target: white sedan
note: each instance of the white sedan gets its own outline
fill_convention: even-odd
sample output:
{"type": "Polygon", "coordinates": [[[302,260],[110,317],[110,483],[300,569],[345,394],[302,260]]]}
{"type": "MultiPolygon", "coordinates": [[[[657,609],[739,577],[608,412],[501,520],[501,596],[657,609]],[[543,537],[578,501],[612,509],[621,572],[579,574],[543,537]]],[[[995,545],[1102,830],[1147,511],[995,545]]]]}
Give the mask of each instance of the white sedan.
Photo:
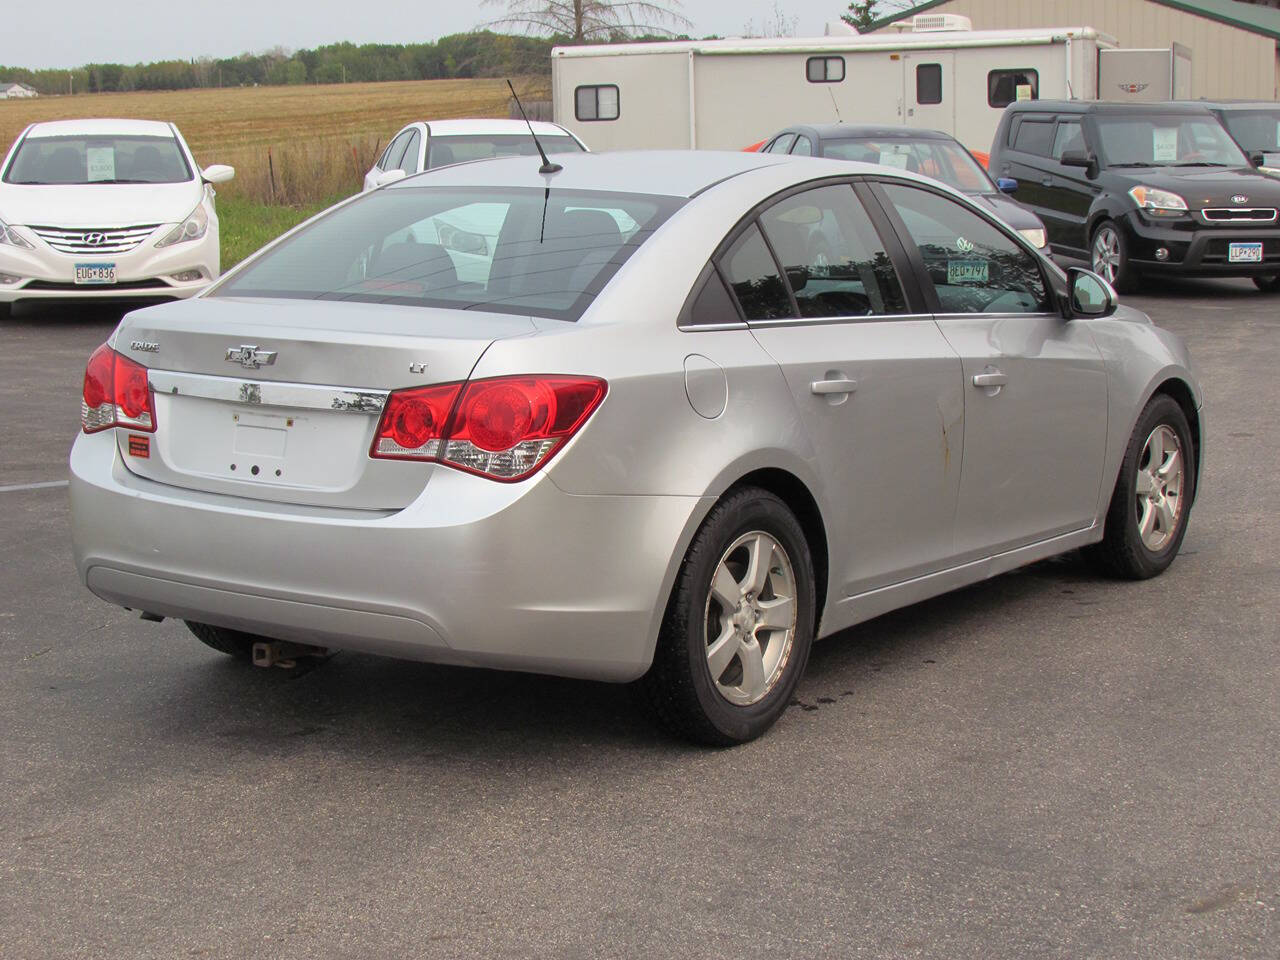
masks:
{"type": "MultiPolygon", "coordinates": [[[[396,180],[428,169],[460,162],[514,155],[536,155],[537,149],[530,134],[530,125],[523,120],[485,119],[452,119],[410,123],[398,132],[365,177],[363,189],[367,191],[396,180]]],[[[532,127],[547,154],[588,152],[586,145],[572,133],[558,124],[534,121],[532,127]]]]}
{"type": "Polygon", "coordinates": [[[219,277],[220,268],[218,227],[212,185],[232,179],[235,169],[221,164],[200,169],[177,128],[169,122],[100,119],[38,123],[27,128],[10,148],[0,175],[0,314],[19,301],[93,300],[104,299],[144,301],[190,297],[219,277]]]}

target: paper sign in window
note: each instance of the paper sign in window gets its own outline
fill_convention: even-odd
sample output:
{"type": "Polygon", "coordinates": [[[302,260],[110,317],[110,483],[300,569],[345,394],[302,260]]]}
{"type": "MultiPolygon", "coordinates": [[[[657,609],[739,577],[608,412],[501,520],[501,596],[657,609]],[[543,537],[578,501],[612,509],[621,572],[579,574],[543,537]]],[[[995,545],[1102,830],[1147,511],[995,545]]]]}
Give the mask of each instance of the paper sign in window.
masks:
{"type": "Polygon", "coordinates": [[[1178,128],[1153,128],[1153,161],[1157,163],[1171,163],[1176,162],[1178,154],[1178,128]]]}
{"type": "Polygon", "coordinates": [[[1033,99],[1033,93],[1031,84],[1017,84],[1015,88],[1015,96],[1017,101],[1028,101],[1033,99]]]}
{"type": "Polygon", "coordinates": [[[878,164],[901,169],[906,169],[908,165],[908,156],[906,152],[891,148],[890,150],[880,150],[878,164]]]}
{"type": "Polygon", "coordinates": [[[113,147],[86,147],[87,181],[92,182],[116,179],[115,164],[115,151],[113,147]]]}

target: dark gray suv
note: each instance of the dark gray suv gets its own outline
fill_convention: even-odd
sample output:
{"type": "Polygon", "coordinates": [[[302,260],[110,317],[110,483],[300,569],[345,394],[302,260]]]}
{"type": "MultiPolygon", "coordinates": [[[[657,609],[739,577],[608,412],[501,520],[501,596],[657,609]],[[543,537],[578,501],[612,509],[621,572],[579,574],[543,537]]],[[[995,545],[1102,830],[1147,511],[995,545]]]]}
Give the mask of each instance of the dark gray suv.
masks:
{"type": "Polygon", "coordinates": [[[1159,103],[1131,104],[1073,101],[1027,101],[1009,105],[998,127],[990,156],[990,170],[995,176],[1016,178],[1020,184],[1019,199],[1045,220],[1050,248],[1056,255],[1089,260],[1096,271],[1122,290],[1135,288],[1143,275],[1160,273],[1187,276],[1251,277],[1262,290],[1275,291],[1280,270],[1280,182],[1259,173],[1211,111],[1199,104],[1159,103]]]}

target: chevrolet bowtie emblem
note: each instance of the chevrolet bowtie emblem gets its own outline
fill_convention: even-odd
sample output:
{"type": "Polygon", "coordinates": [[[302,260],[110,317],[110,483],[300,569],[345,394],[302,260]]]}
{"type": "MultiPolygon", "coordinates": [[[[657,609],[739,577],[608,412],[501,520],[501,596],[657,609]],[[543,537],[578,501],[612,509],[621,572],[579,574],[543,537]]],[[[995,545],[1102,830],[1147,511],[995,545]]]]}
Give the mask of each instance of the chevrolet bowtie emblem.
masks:
{"type": "Polygon", "coordinates": [[[238,363],[243,367],[256,369],[262,366],[274,364],[277,356],[277,351],[260,351],[256,345],[242,345],[237,348],[227,348],[225,361],[238,363]]]}

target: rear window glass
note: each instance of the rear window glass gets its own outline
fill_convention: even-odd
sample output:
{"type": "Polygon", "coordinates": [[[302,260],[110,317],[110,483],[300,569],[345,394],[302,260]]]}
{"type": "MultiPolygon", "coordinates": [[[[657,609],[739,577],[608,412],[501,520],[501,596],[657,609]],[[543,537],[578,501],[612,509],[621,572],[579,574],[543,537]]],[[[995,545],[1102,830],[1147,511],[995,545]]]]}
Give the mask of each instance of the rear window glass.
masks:
{"type": "Polygon", "coordinates": [[[193,175],[174,137],[134,136],[67,136],[26,138],[18,149],[4,177],[6,183],[37,185],[66,185],[126,183],[175,183],[193,180],[193,175]]]}
{"type": "MultiPolygon", "coordinates": [[[[426,166],[430,168],[450,164],[490,158],[521,155],[534,156],[538,155],[537,147],[529,134],[507,135],[435,136],[429,138],[428,154],[426,166]]],[[[539,135],[538,140],[548,154],[576,152],[582,152],[583,148],[572,137],[565,135],[539,135]]]]}
{"type": "Polygon", "coordinates": [[[478,310],[576,320],[634,251],[685,201],[681,198],[634,194],[510,188],[405,188],[372,192],[318,220],[215,288],[212,295],[389,303],[478,310]]]}
{"type": "Polygon", "coordinates": [[[1017,129],[1013,146],[1016,150],[1043,156],[1049,156],[1053,139],[1054,125],[1052,121],[1024,120],[1017,129]]]}

